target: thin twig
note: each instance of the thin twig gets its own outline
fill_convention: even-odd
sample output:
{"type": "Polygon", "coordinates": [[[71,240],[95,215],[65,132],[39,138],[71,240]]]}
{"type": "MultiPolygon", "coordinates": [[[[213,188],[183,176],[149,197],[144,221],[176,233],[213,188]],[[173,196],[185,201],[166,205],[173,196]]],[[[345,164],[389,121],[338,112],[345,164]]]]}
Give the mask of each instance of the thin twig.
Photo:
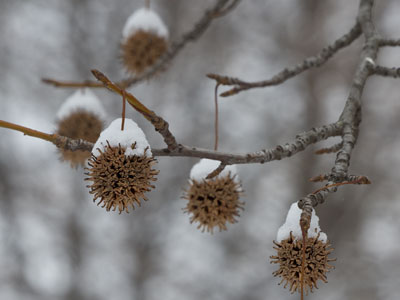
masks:
{"type": "MultiPolygon", "coordinates": [[[[184,33],[181,38],[171,44],[166,53],[160,57],[154,65],[146,70],[141,74],[131,78],[124,79],[115,83],[115,84],[124,89],[142,81],[147,80],[167,69],[167,67],[172,60],[189,42],[196,41],[206,30],[216,18],[224,15],[225,14],[218,15],[225,10],[229,0],[218,0],[213,7],[205,11],[204,15],[199,20],[193,27],[192,29],[184,33]]],[[[83,87],[102,88],[105,86],[96,82],[86,80],[82,82],[60,81],[46,78],[42,80],[45,84],[50,84],[56,87],[77,88],[83,87]]]]}
{"type": "Polygon", "coordinates": [[[373,74],[374,64],[365,62],[375,61],[379,50],[380,36],[376,30],[372,18],[372,9],[374,0],[360,0],[359,9],[357,19],[361,27],[361,30],[365,38],[364,45],[361,51],[357,68],[350,88],[350,92],[339,120],[344,123],[342,137],[343,144],[336,157],[334,165],[327,184],[324,188],[307,195],[298,201],[298,205],[303,211],[301,217],[305,223],[310,221],[313,207],[324,202],[329,193],[336,192],[338,183],[342,182],[348,178],[348,172],[352,151],[357,141],[359,125],[361,121],[361,114],[362,94],[368,77],[373,74]]]}
{"type": "Polygon", "coordinates": [[[400,46],[400,39],[380,39],[379,41],[379,45],[380,47],[389,46],[393,47],[400,46]]]}
{"type": "MultiPolygon", "coordinates": [[[[269,149],[265,149],[255,152],[240,154],[236,154],[196,148],[179,144],[175,149],[152,149],[153,156],[188,157],[208,158],[221,161],[220,166],[214,171],[216,176],[221,172],[226,165],[239,164],[264,163],[289,157],[294,155],[304,150],[312,144],[336,135],[340,134],[341,130],[341,124],[339,122],[312,129],[306,132],[299,134],[294,141],[269,149]]],[[[55,134],[48,134],[18,125],[10,123],[4,121],[0,121],[0,127],[3,127],[23,132],[32,136],[46,140],[51,142],[60,148],[73,151],[79,150],[86,151],[91,151],[94,144],[84,140],[76,140],[55,134]]],[[[127,100],[131,96],[127,93],[127,100]]]]}
{"type": "Polygon", "coordinates": [[[385,67],[378,65],[376,65],[371,67],[374,74],[375,75],[380,75],[380,76],[396,78],[400,77],[400,68],[394,68],[396,67],[391,68],[385,67]]]}
{"type": "Polygon", "coordinates": [[[190,157],[205,158],[222,161],[226,165],[238,164],[265,163],[290,157],[304,150],[311,145],[325,139],[334,136],[340,135],[342,131],[342,124],[339,122],[311,129],[296,136],[294,140],[285,144],[274,147],[270,149],[263,149],[256,152],[241,154],[236,154],[209,150],[183,145],[172,151],[168,149],[152,149],[153,156],[162,156],[179,157],[183,156],[190,157]]]}
{"type": "Polygon", "coordinates": [[[218,141],[219,137],[218,132],[218,114],[219,116],[218,107],[218,90],[219,84],[217,83],[215,87],[214,95],[215,109],[215,120],[214,124],[215,130],[215,135],[214,150],[217,151],[218,149],[218,141]]]}
{"type": "Polygon", "coordinates": [[[360,24],[357,22],[351,29],[349,32],[338,39],[331,45],[324,48],[316,55],[307,58],[302,62],[292,67],[283,70],[269,79],[256,82],[247,82],[240,79],[231,77],[214,74],[207,74],[208,77],[215,80],[220,84],[234,86],[234,88],[222,93],[221,96],[225,97],[234,95],[242,91],[254,88],[259,88],[269,86],[278,85],[295,76],[311,68],[319,67],[327,61],[337,52],[341,49],[349,45],[360,36],[361,32],[360,24]]]}
{"type": "Polygon", "coordinates": [[[81,139],[77,140],[72,139],[67,137],[56,134],[50,134],[39,131],[26,127],[16,124],[0,120],[0,127],[1,127],[21,132],[29,136],[41,139],[47,141],[51,142],[59,148],[66,150],[75,151],[79,150],[84,151],[91,151],[93,147],[93,143],[88,142],[81,139]]]}
{"type": "Polygon", "coordinates": [[[227,5],[224,9],[219,11],[218,14],[215,15],[215,17],[220,17],[224,16],[230,12],[231,10],[235,9],[240,2],[242,0],[233,0],[231,4],[227,5]]]}
{"type": "Polygon", "coordinates": [[[26,127],[12,123],[6,121],[0,120],[0,127],[6,128],[22,132],[25,135],[42,139],[53,143],[56,141],[57,135],[55,134],[49,134],[26,127]]]}
{"type": "Polygon", "coordinates": [[[65,81],[61,81],[47,78],[42,78],[42,82],[46,84],[52,85],[55,87],[75,88],[82,88],[86,87],[93,88],[104,88],[104,87],[101,83],[86,80],[82,82],[65,81]]]}
{"type": "Polygon", "coordinates": [[[368,178],[364,176],[361,176],[357,178],[356,177],[354,181],[345,181],[333,184],[329,184],[313,192],[313,194],[315,194],[323,190],[325,190],[334,187],[338,187],[343,185],[354,184],[371,184],[371,182],[368,178]]]}
{"type": "Polygon", "coordinates": [[[315,154],[320,155],[324,154],[335,153],[341,149],[343,145],[343,142],[339,142],[341,143],[338,143],[326,148],[322,148],[316,151],[315,150],[315,154]]]}
{"type": "Polygon", "coordinates": [[[134,96],[132,94],[121,88],[116,84],[110,81],[104,74],[97,70],[92,70],[93,75],[100,81],[110,90],[120,95],[125,97],[128,102],[133,108],[139,112],[149,121],[150,121],[155,128],[163,137],[164,141],[167,145],[169,150],[173,150],[179,147],[173,134],[169,130],[169,124],[164,119],[159,116],[153,111],[149,109],[144,105],[134,96]]]}

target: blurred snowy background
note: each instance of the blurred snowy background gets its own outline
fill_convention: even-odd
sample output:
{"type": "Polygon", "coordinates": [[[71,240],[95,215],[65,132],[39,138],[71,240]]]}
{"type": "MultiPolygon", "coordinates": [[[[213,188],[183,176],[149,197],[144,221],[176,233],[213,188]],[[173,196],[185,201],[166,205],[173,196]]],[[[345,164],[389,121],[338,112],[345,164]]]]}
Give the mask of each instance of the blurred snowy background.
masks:
{"type": "MultiPolygon", "coordinates": [[[[181,197],[191,166],[198,160],[186,158],[158,158],[160,172],[156,190],[149,194],[150,201],[129,214],[109,213],[93,204],[87,188],[82,169],[70,169],[69,164],[60,162],[56,148],[48,142],[28,137],[10,130],[0,129],[0,300],[97,299],[177,300],[216,299],[299,299],[276,284],[281,281],[270,274],[278,267],[269,264],[269,256],[273,254],[272,243],[291,203],[317,188],[307,178],[329,171],[335,155],[315,156],[316,146],[291,158],[262,165],[242,165],[239,170],[245,192],[245,209],[238,223],[230,226],[228,231],[213,234],[201,233],[182,210],[186,203],[181,197]]],[[[213,82],[205,77],[206,73],[226,74],[248,80],[264,79],[314,53],[346,32],[354,24],[359,1],[335,0],[323,1],[313,0],[291,1],[254,0],[244,1],[227,16],[216,20],[199,40],[190,44],[172,61],[167,71],[129,90],[168,121],[180,143],[211,148],[213,143],[213,82]]],[[[63,100],[74,91],[41,84],[41,77],[69,80],[92,79],[89,69],[97,67],[115,81],[125,76],[119,62],[119,44],[124,21],[134,10],[143,6],[144,1],[124,0],[35,0],[0,0],[0,118],[46,132],[53,132],[55,115],[63,100]]],[[[333,244],[336,270],[328,274],[328,282],[307,299],[394,299],[398,297],[400,270],[400,184],[400,119],[399,80],[370,78],[364,94],[363,120],[358,143],[352,159],[351,174],[368,175],[374,184],[367,186],[345,186],[317,208],[321,227],[333,244]]],[[[220,150],[236,152],[254,151],[289,141],[299,132],[337,120],[345,102],[360,47],[360,39],[321,68],[304,73],[280,86],[248,91],[227,99],[220,99],[220,150]]],[[[152,0],[152,8],[160,14],[169,28],[173,41],[192,26],[215,0],[152,0]]],[[[378,1],[375,13],[377,27],[385,36],[400,37],[400,2],[396,0],[378,1]]],[[[110,121],[120,115],[120,98],[107,90],[93,90],[107,109],[110,121]]],[[[163,146],[162,140],[142,116],[130,109],[128,113],[145,131],[152,146],[158,148],[163,146]]],[[[400,66],[400,49],[383,49],[378,61],[385,66],[400,66]]],[[[338,140],[332,139],[321,145],[330,145],[338,140]]]]}

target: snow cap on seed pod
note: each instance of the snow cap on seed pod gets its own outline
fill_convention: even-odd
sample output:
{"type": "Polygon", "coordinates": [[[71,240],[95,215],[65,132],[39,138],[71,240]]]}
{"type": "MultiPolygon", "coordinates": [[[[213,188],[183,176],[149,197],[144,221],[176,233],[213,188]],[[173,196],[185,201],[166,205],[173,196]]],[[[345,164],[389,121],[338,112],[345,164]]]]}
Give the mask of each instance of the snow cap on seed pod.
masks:
{"type": "Polygon", "coordinates": [[[88,178],[84,179],[93,182],[88,188],[90,188],[90,193],[94,195],[94,202],[98,199],[100,199],[96,205],[100,205],[108,211],[118,209],[119,213],[123,211],[129,212],[129,208],[135,209],[135,204],[141,206],[141,199],[148,200],[144,193],[156,187],[151,183],[157,180],[156,175],[160,172],[152,168],[156,162],[152,155],[150,146],[143,132],[133,120],[125,119],[124,131],[121,131],[121,118],[115,120],[102,132],[93,149],[91,158],[89,159],[87,171],[88,178]]]}
{"type": "MultiPolygon", "coordinates": [[[[88,89],[80,89],[67,98],[58,111],[56,115],[57,119],[57,134],[74,139],[82,139],[94,143],[98,138],[103,126],[106,114],[102,104],[94,93],[88,89]]],[[[62,160],[69,161],[72,167],[83,166],[86,160],[90,157],[90,153],[86,151],[73,151],[60,149],[61,156],[62,160]]]]}
{"type": "Polygon", "coordinates": [[[207,175],[213,171],[219,166],[220,162],[208,159],[201,159],[192,169],[190,173],[189,187],[185,192],[183,198],[189,201],[183,210],[191,215],[190,222],[195,222],[199,223],[198,228],[213,233],[214,227],[218,227],[220,231],[227,229],[227,223],[233,223],[237,222],[236,218],[239,217],[239,212],[243,207],[244,203],[239,200],[242,190],[240,181],[237,174],[236,166],[232,165],[226,166],[220,174],[211,179],[206,179],[207,175]]]}
{"type": "MultiPolygon", "coordinates": [[[[290,208],[285,223],[279,229],[277,235],[277,241],[274,241],[275,247],[273,248],[277,251],[277,255],[271,256],[271,263],[279,264],[279,269],[272,274],[276,277],[282,277],[280,284],[285,282],[284,288],[289,286],[289,290],[293,293],[297,291],[301,292],[301,282],[303,246],[303,239],[301,229],[299,222],[302,210],[298,208],[297,203],[293,203],[290,208]]],[[[304,286],[306,293],[312,292],[314,287],[317,288],[317,280],[327,281],[326,273],[334,267],[328,263],[335,260],[327,257],[333,250],[327,239],[327,235],[320,231],[319,223],[319,219],[316,215],[313,209],[310,227],[307,234],[305,253],[304,286]]]]}
{"type": "Polygon", "coordinates": [[[122,60],[125,67],[130,73],[142,73],[147,68],[153,65],[161,55],[165,53],[167,49],[167,42],[169,34],[167,28],[159,16],[153,11],[148,8],[141,8],[134,12],[127,20],[122,32],[122,37],[123,37],[121,46],[122,52],[122,60]]]}

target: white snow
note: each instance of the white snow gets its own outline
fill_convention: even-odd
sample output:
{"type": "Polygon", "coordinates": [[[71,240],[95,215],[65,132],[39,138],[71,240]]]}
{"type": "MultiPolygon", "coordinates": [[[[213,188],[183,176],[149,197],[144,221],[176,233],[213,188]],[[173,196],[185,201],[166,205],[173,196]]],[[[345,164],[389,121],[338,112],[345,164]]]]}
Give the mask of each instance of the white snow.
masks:
{"type": "MultiPolygon", "coordinates": [[[[201,159],[198,163],[193,166],[190,173],[190,178],[193,180],[200,181],[206,178],[208,174],[209,174],[213,171],[220,165],[220,161],[207,159],[201,159]]],[[[235,165],[229,165],[224,168],[224,170],[216,177],[223,177],[227,176],[230,171],[232,177],[236,174],[236,175],[234,180],[238,183],[239,179],[237,175],[237,170],[235,165]]]]}
{"type": "Polygon", "coordinates": [[[104,152],[107,145],[107,140],[110,145],[117,147],[119,144],[122,147],[126,148],[125,155],[128,156],[134,156],[132,155],[143,156],[144,154],[148,157],[152,157],[150,146],[146,138],[144,133],[133,120],[125,118],[124,129],[125,130],[121,131],[121,125],[122,119],[118,118],[111,123],[108,128],[102,131],[92,150],[93,155],[97,156],[101,155],[99,149],[104,152]],[[131,145],[136,142],[136,148],[132,149],[131,145]],[[147,151],[144,150],[148,147],[147,151]]]}
{"type": "Polygon", "coordinates": [[[166,26],[159,16],[153,11],[147,8],[143,8],[136,10],[133,14],[129,16],[124,26],[122,33],[123,39],[125,40],[136,31],[141,30],[154,33],[159,36],[167,39],[169,34],[168,30],[166,26]]]}
{"type": "Polygon", "coordinates": [[[80,89],[67,98],[58,111],[56,115],[57,119],[60,120],[79,110],[84,110],[91,113],[97,115],[100,119],[105,120],[106,114],[104,109],[100,101],[96,95],[89,89],[85,88],[86,89],[80,89]]]}
{"type": "MultiPolygon", "coordinates": [[[[302,210],[298,206],[296,201],[291,206],[287,215],[285,223],[279,228],[277,235],[277,240],[278,242],[283,240],[289,238],[290,232],[292,232],[292,236],[296,239],[302,239],[302,235],[301,228],[299,223],[302,210]]],[[[308,237],[316,237],[320,232],[319,240],[323,242],[327,242],[327,235],[320,230],[319,223],[319,217],[315,214],[315,210],[313,208],[311,220],[310,227],[307,233],[308,237]]]]}

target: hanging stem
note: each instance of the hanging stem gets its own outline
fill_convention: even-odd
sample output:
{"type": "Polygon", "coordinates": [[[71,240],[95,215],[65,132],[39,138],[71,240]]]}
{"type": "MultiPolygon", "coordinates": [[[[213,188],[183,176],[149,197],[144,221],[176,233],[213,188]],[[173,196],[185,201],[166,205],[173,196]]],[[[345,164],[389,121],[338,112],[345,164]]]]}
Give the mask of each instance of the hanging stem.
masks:
{"type": "Polygon", "coordinates": [[[122,114],[121,131],[125,130],[124,129],[125,118],[126,104],[126,94],[125,90],[122,90],[122,114]]]}
{"type": "Polygon", "coordinates": [[[218,88],[220,84],[218,82],[215,87],[215,99],[214,97],[215,103],[215,137],[214,150],[217,151],[218,149],[218,141],[219,137],[218,126],[218,114],[219,116],[218,109],[218,88]]]}
{"type": "Polygon", "coordinates": [[[145,7],[148,9],[150,9],[150,0],[145,0],[145,7]]]}
{"type": "Polygon", "coordinates": [[[307,231],[304,227],[304,226],[301,225],[302,235],[302,251],[301,270],[301,300],[304,300],[304,286],[305,270],[306,252],[306,247],[307,231]]]}

